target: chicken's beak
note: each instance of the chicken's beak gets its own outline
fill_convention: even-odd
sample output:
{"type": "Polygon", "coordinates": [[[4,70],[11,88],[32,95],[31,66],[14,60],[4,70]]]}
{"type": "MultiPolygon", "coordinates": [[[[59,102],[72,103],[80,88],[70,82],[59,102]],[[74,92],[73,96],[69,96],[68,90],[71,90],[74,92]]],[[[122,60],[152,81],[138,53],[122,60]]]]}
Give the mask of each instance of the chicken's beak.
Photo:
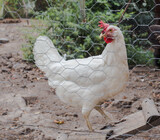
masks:
{"type": "Polygon", "coordinates": [[[99,37],[100,37],[100,39],[106,35],[101,33],[99,37]]]}

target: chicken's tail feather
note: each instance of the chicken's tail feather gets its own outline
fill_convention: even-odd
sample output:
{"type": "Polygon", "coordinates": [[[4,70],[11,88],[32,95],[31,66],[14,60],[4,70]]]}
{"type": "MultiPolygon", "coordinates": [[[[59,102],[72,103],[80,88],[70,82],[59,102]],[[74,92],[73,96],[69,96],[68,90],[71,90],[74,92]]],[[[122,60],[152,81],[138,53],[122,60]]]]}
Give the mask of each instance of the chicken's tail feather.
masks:
{"type": "Polygon", "coordinates": [[[57,48],[56,49],[52,42],[48,37],[44,36],[39,36],[41,37],[38,37],[34,45],[33,53],[34,55],[35,63],[42,71],[46,72],[47,68],[47,65],[52,62],[54,63],[55,62],[59,62],[63,59],[61,55],[58,53],[57,48]]]}

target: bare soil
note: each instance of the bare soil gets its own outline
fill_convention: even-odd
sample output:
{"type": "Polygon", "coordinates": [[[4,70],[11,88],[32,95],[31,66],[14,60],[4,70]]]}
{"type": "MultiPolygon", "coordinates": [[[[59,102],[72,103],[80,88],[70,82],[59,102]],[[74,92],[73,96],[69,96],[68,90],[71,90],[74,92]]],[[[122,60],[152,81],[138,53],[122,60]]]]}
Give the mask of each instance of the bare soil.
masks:
{"type": "MultiPolygon", "coordinates": [[[[10,24],[6,24],[0,23],[0,38],[8,38],[11,42],[4,44],[0,44],[0,139],[6,139],[10,140],[23,139],[29,140],[36,139],[34,140],[48,139],[52,140],[56,139],[59,134],[66,133],[68,134],[82,132],[89,133],[81,113],[81,110],[74,108],[63,103],[59,100],[55,93],[55,90],[49,87],[47,81],[42,72],[31,63],[26,62],[22,58],[22,54],[21,50],[22,44],[25,44],[24,33],[25,29],[32,28],[25,26],[28,24],[24,21],[20,23],[10,24]]],[[[127,86],[126,90],[122,93],[115,97],[106,101],[102,106],[105,111],[113,119],[109,122],[111,123],[139,110],[141,110],[141,103],[144,98],[153,98],[157,106],[160,105],[160,70],[154,68],[144,67],[139,67],[137,66],[130,70],[130,79],[127,86]],[[112,103],[111,107],[107,107],[112,103]]],[[[150,130],[139,134],[128,139],[137,140],[141,140],[145,139],[150,140],[160,139],[160,127],[154,127],[150,130]]],[[[90,120],[95,130],[95,132],[100,130],[106,124],[104,120],[100,114],[94,110],[93,110],[90,116],[90,120]]]]}

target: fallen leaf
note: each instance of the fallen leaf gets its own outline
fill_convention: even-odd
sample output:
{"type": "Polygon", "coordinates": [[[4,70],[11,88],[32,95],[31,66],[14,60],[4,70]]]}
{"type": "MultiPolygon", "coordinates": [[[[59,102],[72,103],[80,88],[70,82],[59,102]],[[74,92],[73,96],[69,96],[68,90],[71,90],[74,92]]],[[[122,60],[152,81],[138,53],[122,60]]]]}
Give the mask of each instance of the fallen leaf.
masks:
{"type": "Polygon", "coordinates": [[[107,102],[104,102],[104,104],[111,104],[113,102],[109,101],[105,101],[107,102]]]}
{"type": "Polygon", "coordinates": [[[59,124],[64,124],[64,120],[54,120],[54,123],[59,124]]]}
{"type": "Polygon", "coordinates": [[[123,96],[123,99],[127,99],[127,97],[125,96],[123,96]]]}

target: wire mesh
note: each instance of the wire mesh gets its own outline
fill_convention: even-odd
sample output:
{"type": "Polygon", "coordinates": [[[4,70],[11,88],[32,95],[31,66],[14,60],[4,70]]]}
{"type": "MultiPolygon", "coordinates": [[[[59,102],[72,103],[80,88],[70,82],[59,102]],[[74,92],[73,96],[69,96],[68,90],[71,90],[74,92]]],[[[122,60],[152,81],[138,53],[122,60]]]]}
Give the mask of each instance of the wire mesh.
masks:
{"type": "MultiPolygon", "coordinates": [[[[159,68],[160,64],[160,17],[159,13],[160,5],[159,1],[153,0],[132,0],[119,24],[118,22],[129,0],[118,0],[114,1],[108,0],[88,0],[90,1],[80,0],[55,1],[49,0],[12,0],[14,1],[7,0],[0,3],[0,15],[2,19],[0,22],[0,30],[5,33],[9,30],[6,34],[13,46],[16,39],[23,44],[23,55],[16,53],[21,51],[11,47],[11,53],[2,54],[0,68],[1,72],[0,81],[1,85],[0,114],[0,137],[3,139],[83,139],[102,139],[113,136],[116,132],[106,131],[107,130],[112,130],[117,122],[121,123],[127,116],[137,112],[143,111],[142,103],[145,98],[149,98],[153,99],[157,109],[160,110],[160,82],[159,78],[160,74],[159,68]],[[116,40],[106,46],[105,40],[98,38],[102,30],[98,26],[100,20],[110,24],[110,28],[118,30],[112,38],[116,40]],[[95,132],[90,132],[87,128],[91,128],[91,124],[95,132]],[[106,130],[100,130],[100,129],[106,125],[106,130]],[[13,27],[17,26],[15,35],[13,27]],[[89,118],[88,127],[86,124],[88,116],[89,118]],[[106,113],[107,117],[103,114],[102,110],[106,113]],[[124,44],[121,30],[124,37],[124,44]]],[[[160,139],[160,127],[149,122],[150,130],[137,129],[135,134],[126,134],[126,133],[115,139],[144,139],[160,139]]],[[[140,119],[135,117],[135,124],[140,119]]],[[[122,130],[126,127],[122,124],[122,130]]]]}

